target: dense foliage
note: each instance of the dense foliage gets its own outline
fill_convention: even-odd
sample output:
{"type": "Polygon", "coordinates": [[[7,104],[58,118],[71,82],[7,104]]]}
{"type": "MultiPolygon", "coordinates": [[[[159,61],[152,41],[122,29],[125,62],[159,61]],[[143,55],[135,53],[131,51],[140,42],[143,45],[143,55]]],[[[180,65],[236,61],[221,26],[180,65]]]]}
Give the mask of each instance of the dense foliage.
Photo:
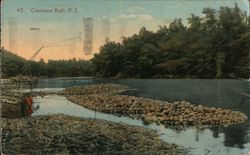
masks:
{"type": "Polygon", "coordinates": [[[91,61],[81,60],[72,59],[68,60],[49,60],[46,64],[42,58],[39,62],[33,61],[29,61],[10,52],[3,49],[1,49],[1,61],[2,77],[11,77],[19,75],[22,71],[23,66],[29,63],[31,67],[25,72],[24,71],[24,75],[40,76],[49,77],[65,77],[84,76],[88,76],[93,74],[92,65],[91,61]]]}
{"type": "Polygon", "coordinates": [[[219,11],[209,8],[204,8],[202,17],[192,14],[188,20],[188,27],[183,24],[181,19],[175,19],[168,27],[164,26],[160,26],[158,31],[154,32],[146,30],[146,28],[141,28],[140,32],[130,37],[124,37],[122,43],[110,42],[106,42],[100,49],[100,53],[95,55],[92,61],[97,75],[103,77],[141,77],[145,78],[156,77],[181,78],[237,78],[241,77],[245,78],[249,78],[249,64],[250,60],[249,56],[250,46],[250,18],[235,5],[235,8],[221,7],[219,11]]]}

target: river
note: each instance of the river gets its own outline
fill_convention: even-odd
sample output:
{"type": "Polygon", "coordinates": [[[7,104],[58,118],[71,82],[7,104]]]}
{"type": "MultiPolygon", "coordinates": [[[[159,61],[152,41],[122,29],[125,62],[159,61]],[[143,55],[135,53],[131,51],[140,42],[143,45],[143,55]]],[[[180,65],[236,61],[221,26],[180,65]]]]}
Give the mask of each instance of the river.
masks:
{"type": "MultiPolygon", "coordinates": [[[[100,83],[108,83],[108,82],[128,85],[131,89],[123,94],[152,98],[169,101],[184,100],[188,101],[194,104],[200,104],[208,106],[228,108],[234,110],[240,111],[246,114],[250,119],[250,93],[249,82],[242,80],[216,80],[182,79],[121,79],[117,80],[84,78],[58,78],[54,79],[47,79],[39,80],[35,90],[54,91],[62,90],[67,87],[100,83]]],[[[126,117],[120,117],[109,114],[105,114],[92,111],[67,101],[65,97],[53,95],[35,98],[35,102],[39,102],[40,108],[32,115],[63,114],[81,117],[103,119],[115,122],[120,122],[132,125],[137,125],[156,130],[162,139],[167,142],[183,146],[189,149],[191,155],[243,155],[250,151],[250,120],[240,124],[234,125],[224,128],[211,128],[201,129],[194,127],[181,130],[170,129],[162,125],[152,124],[144,124],[141,120],[137,120],[126,117]]]]}

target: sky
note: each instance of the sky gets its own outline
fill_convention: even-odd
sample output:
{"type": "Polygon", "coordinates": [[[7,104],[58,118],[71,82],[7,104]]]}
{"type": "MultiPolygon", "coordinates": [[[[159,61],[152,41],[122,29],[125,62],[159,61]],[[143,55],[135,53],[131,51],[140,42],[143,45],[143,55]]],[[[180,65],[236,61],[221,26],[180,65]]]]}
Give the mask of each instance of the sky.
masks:
{"type": "Polygon", "coordinates": [[[218,9],[223,6],[233,7],[236,2],[243,11],[246,11],[249,15],[249,4],[248,0],[3,0],[1,3],[1,27],[2,31],[1,36],[1,46],[10,51],[23,57],[28,59],[42,46],[44,46],[34,60],[40,60],[42,57],[46,62],[49,59],[56,59],[54,60],[75,58],[78,59],[88,59],[92,58],[94,54],[99,52],[99,47],[105,43],[105,38],[117,42],[121,41],[122,36],[130,36],[139,31],[141,27],[145,27],[149,30],[156,31],[160,25],[168,25],[174,18],[182,18],[185,24],[185,19],[189,17],[191,13],[202,16],[202,9],[208,7],[218,9]],[[92,18],[89,25],[86,24],[86,18],[92,18]],[[91,50],[89,51],[85,48],[89,46],[91,50]]]}

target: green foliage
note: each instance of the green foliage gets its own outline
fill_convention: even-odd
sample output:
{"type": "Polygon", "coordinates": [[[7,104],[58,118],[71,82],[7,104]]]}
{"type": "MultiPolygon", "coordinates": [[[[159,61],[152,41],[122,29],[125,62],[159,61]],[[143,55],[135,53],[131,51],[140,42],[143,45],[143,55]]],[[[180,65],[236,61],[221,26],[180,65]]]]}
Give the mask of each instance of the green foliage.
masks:
{"type": "Polygon", "coordinates": [[[90,61],[80,60],[76,60],[74,57],[73,59],[67,60],[49,60],[46,67],[47,67],[47,73],[44,75],[47,75],[51,77],[72,77],[83,76],[87,76],[92,75],[92,65],[90,61]]]}
{"type": "Polygon", "coordinates": [[[1,51],[1,65],[2,77],[7,77],[16,76],[18,72],[22,69],[22,67],[27,61],[25,59],[18,56],[12,53],[7,51],[2,48],[1,51]]]}
{"type": "Polygon", "coordinates": [[[50,60],[46,63],[42,58],[39,62],[33,61],[29,61],[10,52],[3,49],[1,51],[2,73],[2,77],[11,77],[16,76],[20,74],[22,70],[22,67],[27,64],[30,64],[30,69],[28,69],[28,71],[23,74],[26,75],[39,76],[50,77],[65,77],[84,76],[89,76],[93,74],[93,66],[91,62],[90,61],[82,60],[70,59],[72,60],[50,60]]]}
{"type": "Polygon", "coordinates": [[[187,19],[189,26],[185,26],[180,19],[175,19],[168,27],[164,26],[160,26],[158,31],[154,32],[150,31],[143,27],[138,34],[135,34],[130,37],[124,37],[122,43],[110,42],[106,42],[100,49],[100,53],[95,55],[92,61],[94,65],[94,69],[97,75],[103,77],[112,77],[116,76],[123,77],[140,77],[144,78],[157,77],[186,78],[249,78],[249,68],[250,56],[250,18],[235,4],[235,8],[221,7],[219,11],[209,8],[204,8],[202,12],[203,16],[197,16],[193,14],[187,19]]]}

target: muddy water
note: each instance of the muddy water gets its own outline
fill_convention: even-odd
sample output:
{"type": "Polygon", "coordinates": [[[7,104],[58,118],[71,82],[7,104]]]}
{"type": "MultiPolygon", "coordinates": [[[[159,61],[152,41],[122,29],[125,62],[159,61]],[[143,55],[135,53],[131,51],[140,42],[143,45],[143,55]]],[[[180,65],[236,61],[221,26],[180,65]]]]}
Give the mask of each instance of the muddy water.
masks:
{"type": "MultiPolygon", "coordinates": [[[[216,128],[212,129],[204,129],[202,130],[194,127],[181,130],[177,130],[168,128],[162,125],[150,124],[146,125],[140,120],[132,119],[127,117],[123,117],[115,116],[110,114],[106,114],[89,110],[73,103],[67,100],[65,97],[56,95],[49,95],[51,96],[39,97],[35,97],[35,103],[40,105],[39,109],[33,113],[33,116],[39,115],[58,114],[63,114],[80,117],[101,119],[119,123],[119,122],[131,125],[143,126],[143,127],[156,130],[162,139],[167,142],[177,144],[189,149],[190,151],[189,155],[236,155],[245,154],[250,151],[250,145],[249,141],[242,144],[239,143],[234,146],[225,146],[228,139],[226,131],[227,133],[229,129],[216,128]]],[[[239,138],[238,141],[240,141],[241,137],[237,137],[239,133],[233,133],[236,135],[235,138],[239,138]]],[[[233,137],[229,137],[229,141],[234,141],[233,137]]],[[[237,130],[237,125],[230,127],[237,130]]],[[[248,134],[249,138],[250,136],[249,132],[248,134]]]]}

